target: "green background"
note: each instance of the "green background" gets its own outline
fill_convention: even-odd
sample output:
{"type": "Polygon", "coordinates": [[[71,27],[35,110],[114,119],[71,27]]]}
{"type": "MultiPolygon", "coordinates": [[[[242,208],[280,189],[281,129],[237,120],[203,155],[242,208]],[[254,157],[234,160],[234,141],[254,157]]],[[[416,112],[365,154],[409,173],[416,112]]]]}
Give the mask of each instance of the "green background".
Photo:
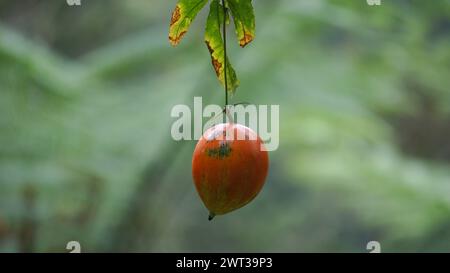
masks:
{"type": "Polygon", "coordinates": [[[204,103],[223,104],[223,91],[214,74],[203,38],[207,9],[201,13],[179,47],[173,49],[167,40],[168,25],[176,0],[82,0],[81,7],[70,7],[63,1],[1,1],[0,6],[0,252],[68,252],[65,248],[68,241],[80,241],[83,252],[111,251],[142,252],[224,251],[235,252],[366,252],[367,241],[380,241],[383,252],[450,251],[450,0],[382,0],[382,6],[372,7],[362,0],[254,0],[257,28],[255,42],[241,50],[235,38],[230,38],[229,55],[242,84],[232,101],[280,105],[280,148],[270,154],[270,173],[264,189],[251,204],[231,214],[207,221],[207,212],[196,193],[191,178],[191,156],[196,141],[174,142],[170,136],[170,110],[177,104],[193,105],[193,96],[202,96],[204,103]]]}

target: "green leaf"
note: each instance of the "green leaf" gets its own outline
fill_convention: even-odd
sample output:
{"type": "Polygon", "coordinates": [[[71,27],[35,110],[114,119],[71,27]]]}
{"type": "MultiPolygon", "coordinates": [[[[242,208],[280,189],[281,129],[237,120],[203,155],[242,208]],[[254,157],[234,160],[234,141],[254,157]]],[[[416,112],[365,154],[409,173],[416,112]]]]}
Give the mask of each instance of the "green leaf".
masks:
{"type": "Polygon", "coordinates": [[[253,8],[252,4],[252,0],[228,0],[228,5],[231,11],[234,21],[237,36],[238,36],[239,43],[241,47],[244,47],[251,42],[252,42],[255,36],[255,17],[253,8]]]}
{"type": "Polygon", "coordinates": [[[219,80],[225,86],[225,68],[224,70],[226,60],[227,74],[227,79],[228,87],[227,91],[233,93],[239,84],[236,74],[229,61],[227,57],[225,61],[224,50],[224,43],[221,34],[221,27],[223,23],[224,14],[223,7],[218,0],[212,0],[210,7],[210,12],[207,20],[205,36],[205,41],[210,53],[214,69],[219,80]]]}
{"type": "Polygon", "coordinates": [[[178,45],[181,40],[188,30],[192,22],[195,18],[199,12],[206,4],[209,0],[180,0],[172,14],[170,25],[169,34],[169,39],[170,43],[174,46],[178,45]]]}

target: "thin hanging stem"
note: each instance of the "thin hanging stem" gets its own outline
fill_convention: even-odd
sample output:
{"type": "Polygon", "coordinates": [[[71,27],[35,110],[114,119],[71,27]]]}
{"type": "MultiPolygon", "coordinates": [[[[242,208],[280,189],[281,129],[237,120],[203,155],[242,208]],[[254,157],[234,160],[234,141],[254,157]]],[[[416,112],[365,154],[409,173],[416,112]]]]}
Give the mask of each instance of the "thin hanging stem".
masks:
{"type": "Polygon", "coordinates": [[[227,8],[225,4],[225,0],[222,0],[223,11],[224,15],[223,20],[223,32],[224,52],[224,75],[225,95],[225,111],[227,111],[228,101],[228,88],[227,69],[227,39],[226,30],[227,12],[227,8]]]}

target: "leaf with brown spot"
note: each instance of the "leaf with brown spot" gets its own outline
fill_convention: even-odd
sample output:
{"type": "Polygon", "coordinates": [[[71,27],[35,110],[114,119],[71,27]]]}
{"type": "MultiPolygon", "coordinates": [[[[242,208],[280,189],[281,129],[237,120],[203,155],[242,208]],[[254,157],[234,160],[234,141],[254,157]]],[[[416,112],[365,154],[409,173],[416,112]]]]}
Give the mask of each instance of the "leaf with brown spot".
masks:
{"type": "Polygon", "coordinates": [[[224,59],[224,45],[221,32],[221,27],[223,22],[224,14],[222,5],[220,4],[218,0],[212,0],[210,7],[210,12],[207,20],[205,36],[205,41],[211,56],[213,67],[220,82],[224,85],[225,83],[225,74],[224,65],[226,60],[227,68],[227,73],[228,92],[234,93],[239,84],[236,74],[229,61],[228,58],[224,59]]]}
{"type": "Polygon", "coordinates": [[[255,17],[253,8],[252,4],[252,0],[227,0],[230,9],[233,17],[234,23],[240,46],[244,47],[251,42],[252,42],[255,36],[255,17]]]}
{"type": "Polygon", "coordinates": [[[174,46],[178,45],[181,40],[188,30],[192,22],[195,18],[199,12],[206,4],[209,0],[180,0],[176,6],[172,14],[170,25],[169,34],[169,39],[170,43],[174,46]]]}

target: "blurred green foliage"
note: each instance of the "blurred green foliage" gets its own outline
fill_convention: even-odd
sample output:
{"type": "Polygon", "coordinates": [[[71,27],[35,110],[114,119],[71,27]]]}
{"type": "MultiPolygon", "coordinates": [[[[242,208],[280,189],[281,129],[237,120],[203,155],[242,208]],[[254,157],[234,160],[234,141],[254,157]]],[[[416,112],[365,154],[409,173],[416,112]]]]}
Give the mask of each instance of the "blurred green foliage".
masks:
{"type": "Polygon", "coordinates": [[[82,0],[82,7],[69,7],[62,1],[0,1],[0,251],[64,252],[67,241],[78,240],[84,252],[105,251],[207,251],[364,252],[368,241],[379,240],[383,251],[450,251],[450,0],[431,1],[411,0],[382,1],[381,7],[370,7],[364,1],[316,0],[254,1],[257,23],[256,40],[243,51],[233,42],[229,52],[242,82],[233,102],[248,101],[257,104],[280,104],[280,149],[271,153],[271,169],[265,188],[256,200],[242,209],[208,223],[207,214],[193,187],[190,170],[194,142],[175,142],[170,137],[170,109],[177,104],[193,105],[193,96],[203,96],[204,103],[222,104],[223,95],[211,67],[207,51],[202,44],[204,11],[178,49],[171,48],[167,40],[168,22],[176,1],[119,1],[82,0]]]}

